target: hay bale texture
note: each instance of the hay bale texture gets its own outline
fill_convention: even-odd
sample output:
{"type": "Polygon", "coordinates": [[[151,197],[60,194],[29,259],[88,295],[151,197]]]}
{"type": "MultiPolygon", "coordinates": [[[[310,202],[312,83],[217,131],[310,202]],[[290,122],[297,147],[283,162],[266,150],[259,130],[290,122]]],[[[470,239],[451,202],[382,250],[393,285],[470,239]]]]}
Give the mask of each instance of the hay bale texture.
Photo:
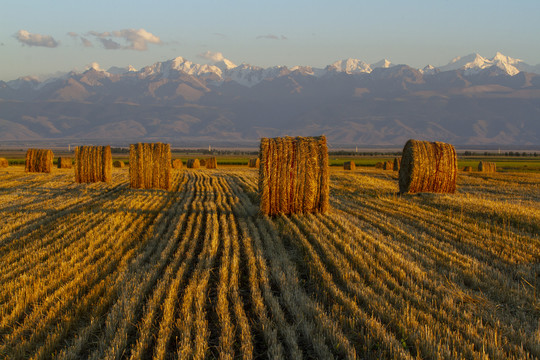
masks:
{"type": "Polygon", "coordinates": [[[188,159],[187,163],[187,167],[189,168],[196,169],[200,168],[200,163],[199,159],[188,159]]]}
{"type": "Polygon", "coordinates": [[[72,168],[73,160],[72,158],[64,157],[59,157],[57,161],[57,164],[58,168],[72,168]]]}
{"type": "Polygon", "coordinates": [[[463,169],[464,172],[473,172],[473,167],[471,166],[465,166],[463,169]]]}
{"type": "Polygon", "coordinates": [[[217,161],[216,157],[213,157],[206,159],[205,165],[207,169],[216,169],[217,167],[217,161]]]}
{"type": "Polygon", "coordinates": [[[206,165],[206,160],[204,159],[200,159],[199,162],[200,166],[205,167],[206,165]]]}
{"type": "Polygon", "coordinates": [[[394,166],[394,162],[392,161],[385,161],[383,164],[383,169],[386,170],[393,170],[394,166]]]}
{"type": "Polygon", "coordinates": [[[394,157],[393,166],[393,170],[395,171],[399,171],[401,164],[401,157],[396,157],[395,159],[394,157]]]}
{"type": "Polygon", "coordinates": [[[253,159],[249,159],[248,163],[248,167],[253,168],[258,168],[260,163],[260,162],[259,158],[251,158],[253,159]]]}
{"type": "Polygon", "coordinates": [[[414,193],[423,192],[446,193],[454,193],[456,189],[457,169],[457,156],[454,147],[450,144],[439,142],[418,141],[411,139],[405,144],[399,174],[399,185],[400,193],[414,193]]]}
{"type": "Polygon", "coordinates": [[[182,169],[183,165],[183,163],[181,159],[176,159],[172,160],[172,168],[175,169],[182,169]]]}
{"type": "Polygon", "coordinates": [[[129,171],[130,177],[130,184],[131,188],[144,189],[157,189],[170,190],[171,186],[171,155],[170,144],[156,143],[139,143],[130,145],[129,171]]]}
{"type": "Polygon", "coordinates": [[[379,169],[383,169],[384,165],[384,163],[382,162],[378,162],[375,164],[375,168],[379,169]]]}
{"type": "Polygon", "coordinates": [[[50,173],[53,163],[53,154],[52,150],[44,149],[28,149],[26,154],[25,167],[25,172],[39,172],[50,173]]]}
{"type": "Polygon", "coordinates": [[[112,167],[119,168],[123,168],[125,165],[124,161],[117,160],[115,161],[114,161],[112,165],[114,166],[112,167]]]}
{"type": "Polygon", "coordinates": [[[355,170],[356,166],[354,161],[348,161],[344,162],[344,170],[355,170]]]}
{"type": "Polygon", "coordinates": [[[9,163],[7,159],[5,158],[0,158],[0,168],[4,168],[9,166],[9,163]]]}
{"type": "Polygon", "coordinates": [[[329,207],[329,178],[327,142],[324,136],[318,137],[291,137],[261,138],[259,157],[260,161],[259,177],[260,212],[269,215],[301,213],[327,212],[329,207]]]}
{"type": "Polygon", "coordinates": [[[490,162],[480,161],[478,165],[478,171],[480,172],[489,173],[496,172],[496,163],[492,162],[490,162]]]}
{"type": "Polygon", "coordinates": [[[110,146],[79,146],[75,148],[75,179],[77,183],[111,182],[112,177],[112,158],[110,146]]]}

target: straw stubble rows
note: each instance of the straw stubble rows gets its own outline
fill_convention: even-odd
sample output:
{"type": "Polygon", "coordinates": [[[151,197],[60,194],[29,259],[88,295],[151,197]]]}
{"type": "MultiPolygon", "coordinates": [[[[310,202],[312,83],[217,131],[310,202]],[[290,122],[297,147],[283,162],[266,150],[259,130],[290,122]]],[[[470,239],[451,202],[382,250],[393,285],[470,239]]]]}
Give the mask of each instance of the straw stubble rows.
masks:
{"type": "Polygon", "coordinates": [[[172,171],[171,190],[131,189],[128,169],[114,169],[110,183],[74,184],[69,169],[29,177],[21,168],[0,172],[0,212],[9,226],[0,228],[0,261],[4,265],[0,277],[0,356],[12,359],[45,358],[75,359],[258,358],[466,358],[532,358],[540,356],[538,321],[540,306],[538,298],[540,198],[538,175],[522,178],[511,175],[463,175],[458,178],[459,192],[453,195],[396,196],[398,175],[380,170],[331,171],[329,213],[271,217],[259,215],[257,169],[235,169],[209,171],[172,171]]]}

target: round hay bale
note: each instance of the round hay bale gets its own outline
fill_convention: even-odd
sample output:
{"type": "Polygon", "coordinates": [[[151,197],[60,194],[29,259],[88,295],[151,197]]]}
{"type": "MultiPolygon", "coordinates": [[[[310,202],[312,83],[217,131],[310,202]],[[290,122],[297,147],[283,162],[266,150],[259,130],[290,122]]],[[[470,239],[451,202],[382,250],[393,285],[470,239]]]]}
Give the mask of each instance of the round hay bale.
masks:
{"type": "Polygon", "coordinates": [[[57,163],[57,167],[60,168],[72,168],[73,160],[72,158],[63,157],[59,157],[57,163]]]}
{"type": "Polygon", "coordinates": [[[187,167],[192,169],[196,169],[200,168],[200,163],[199,159],[188,159],[187,163],[187,167]]]}
{"type": "Polygon", "coordinates": [[[259,158],[252,158],[254,159],[249,159],[248,166],[248,167],[253,168],[258,168],[260,163],[260,162],[259,158]]]}
{"type": "Polygon", "coordinates": [[[473,167],[471,166],[465,166],[463,169],[464,172],[471,172],[473,171],[473,167]]]}
{"type": "Polygon", "coordinates": [[[478,171],[481,172],[487,173],[496,172],[496,163],[492,162],[490,162],[480,161],[478,165],[478,171]]]}
{"type": "Polygon", "coordinates": [[[200,159],[199,162],[200,166],[205,167],[206,165],[206,161],[208,160],[204,159],[200,159]]]}
{"type": "Polygon", "coordinates": [[[382,169],[384,165],[384,163],[382,162],[378,162],[375,164],[375,168],[380,169],[382,169]]]}
{"type": "Polygon", "coordinates": [[[355,170],[356,166],[354,161],[348,161],[344,162],[344,170],[355,170]]]}
{"type": "Polygon", "coordinates": [[[439,142],[420,141],[411,139],[405,144],[399,174],[399,185],[400,193],[413,193],[424,192],[447,193],[454,193],[456,189],[457,169],[457,156],[454,147],[450,144],[439,142]]]}
{"type": "Polygon", "coordinates": [[[393,168],[394,162],[392,161],[385,161],[383,164],[383,169],[386,170],[393,170],[393,168]]]}
{"type": "Polygon", "coordinates": [[[213,157],[206,159],[206,168],[209,169],[216,169],[217,167],[217,159],[216,157],[213,157]]]}
{"type": "Polygon", "coordinates": [[[50,173],[53,163],[53,158],[54,156],[52,150],[44,149],[28,149],[26,154],[25,165],[25,172],[39,172],[50,173]]]}
{"type": "Polygon", "coordinates": [[[396,157],[395,159],[394,157],[393,166],[393,170],[395,171],[399,171],[401,164],[401,157],[396,157]]]}
{"type": "Polygon", "coordinates": [[[75,149],[75,179],[77,183],[111,182],[112,178],[112,158],[111,149],[109,145],[105,146],[77,146],[75,149]]]}
{"type": "Polygon", "coordinates": [[[183,163],[181,159],[174,159],[172,162],[172,168],[175,169],[182,169],[183,165],[183,163]]]}
{"type": "Polygon", "coordinates": [[[113,167],[118,168],[123,168],[125,165],[124,161],[117,160],[113,162],[113,167]]]}
{"type": "Polygon", "coordinates": [[[4,168],[9,166],[9,163],[7,159],[5,158],[0,158],[0,168],[4,168]]]}

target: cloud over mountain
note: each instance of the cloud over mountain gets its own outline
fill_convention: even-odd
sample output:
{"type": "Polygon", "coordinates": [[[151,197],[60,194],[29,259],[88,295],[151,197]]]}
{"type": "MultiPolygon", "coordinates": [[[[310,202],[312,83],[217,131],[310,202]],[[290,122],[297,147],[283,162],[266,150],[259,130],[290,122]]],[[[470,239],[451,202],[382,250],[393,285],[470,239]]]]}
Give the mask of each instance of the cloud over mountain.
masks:
{"type": "Polygon", "coordinates": [[[162,42],[159,37],[141,28],[142,29],[125,29],[109,32],[101,32],[91,31],[87,34],[97,38],[107,50],[116,49],[134,50],[141,51],[146,51],[148,48],[148,44],[161,44],[162,42]],[[114,39],[119,39],[127,43],[124,46],[114,39]]]}
{"type": "Polygon", "coordinates": [[[220,52],[216,52],[206,51],[206,52],[199,54],[198,53],[198,57],[209,60],[213,62],[217,62],[223,60],[224,58],[223,54],[220,52]]]}
{"type": "Polygon", "coordinates": [[[53,48],[57,47],[59,44],[52,36],[39,34],[31,33],[25,30],[21,29],[14,36],[17,40],[23,44],[30,46],[37,46],[53,48]]]}

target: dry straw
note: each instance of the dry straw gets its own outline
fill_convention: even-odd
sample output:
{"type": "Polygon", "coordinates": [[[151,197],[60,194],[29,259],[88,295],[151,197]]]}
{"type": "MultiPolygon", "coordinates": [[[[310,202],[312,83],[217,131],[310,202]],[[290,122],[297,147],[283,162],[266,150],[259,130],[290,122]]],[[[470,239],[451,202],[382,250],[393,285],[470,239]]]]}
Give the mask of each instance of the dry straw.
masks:
{"type": "Polygon", "coordinates": [[[457,156],[454,147],[447,143],[410,140],[404,145],[401,167],[399,173],[399,185],[400,193],[413,193],[424,192],[447,193],[454,193],[456,189],[457,169],[457,156]]]}
{"type": "Polygon", "coordinates": [[[113,162],[113,167],[118,168],[123,168],[125,165],[124,161],[117,160],[113,162]]]}
{"type": "Polygon", "coordinates": [[[392,161],[385,161],[383,164],[383,169],[386,170],[393,170],[394,164],[394,162],[392,161]]]}
{"type": "Polygon", "coordinates": [[[207,159],[206,160],[206,168],[209,169],[216,169],[217,167],[217,161],[216,157],[211,157],[207,159]]]}
{"type": "Polygon", "coordinates": [[[200,159],[199,162],[201,167],[205,167],[206,165],[206,160],[204,159],[200,159]]]}
{"type": "Polygon", "coordinates": [[[63,157],[59,157],[58,159],[58,163],[57,164],[58,168],[72,168],[73,160],[72,158],[63,157]]]}
{"type": "Polygon", "coordinates": [[[111,182],[112,177],[112,158],[110,146],[79,146],[75,148],[75,179],[77,183],[111,182]]]}
{"type": "Polygon", "coordinates": [[[384,167],[384,163],[382,162],[378,162],[375,164],[375,168],[382,169],[384,167]]]}
{"type": "Polygon", "coordinates": [[[259,176],[260,211],[264,214],[270,215],[300,213],[327,212],[329,207],[329,178],[327,142],[324,136],[318,137],[295,137],[261,138],[259,157],[260,161],[259,176]]]}
{"type": "Polygon", "coordinates": [[[355,170],[356,166],[354,161],[348,161],[344,162],[344,170],[355,170]]]}
{"type": "Polygon", "coordinates": [[[189,168],[196,169],[200,168],[200,163],[199,159],[188,159],[187,163],[187,167],[189,168]]]}
{"type": "Polygon", "coordinates": [[[4,168],[9,166],[9,163],[7,159],[5,158],[0,158],[0,168],[4,168]]]}
{"type": "Polygon", "coordinates": [[[50,173],[53,163],[53,154],[52,150],[42,149],[28,149],[26,154],[25,167],[25,172],[39,172],[50,173]]]}
{"type": "Polygon", "coordinates": [[[471,166],[465,166],[463,169],[464,172],[473,172],[473,167],[471,166]]]}
{"type": "Polygon", "coordinates": [[[478,171],[480,172],[489,173],[496,172],[496,163],[494,162],[490,162],[480,161],[478,165],[478,171]]]}
{"type": "Polygon", "coordinates": [[[181,159],[176,159],[172,160],[172,168],[175,169],[182,169],[183,165],[183,163],[181,159]]]}
{"type": "Polygon", "coordinates": [[[131,188],[148,189],[152,188],[170,190],[171,186],[171,155],[170,144],[156,143],[139,143],[130,145],[129,171],[130,177],[130,184],[131,188]]]}
{"type": "Polygon", "coordinates": [[[396,157],[395,159],[394,157],[393,166],[393,170],[395,171],[399,171],[401,164],[401,157],[396,157]]]}
{"type": "Polygon", "coordinates": [[[253,159],[249,159],[248,166],[248,167],[253,168],[258,168],[260,163],[260,162],[259,158],[251,158],[253,159]]]}

